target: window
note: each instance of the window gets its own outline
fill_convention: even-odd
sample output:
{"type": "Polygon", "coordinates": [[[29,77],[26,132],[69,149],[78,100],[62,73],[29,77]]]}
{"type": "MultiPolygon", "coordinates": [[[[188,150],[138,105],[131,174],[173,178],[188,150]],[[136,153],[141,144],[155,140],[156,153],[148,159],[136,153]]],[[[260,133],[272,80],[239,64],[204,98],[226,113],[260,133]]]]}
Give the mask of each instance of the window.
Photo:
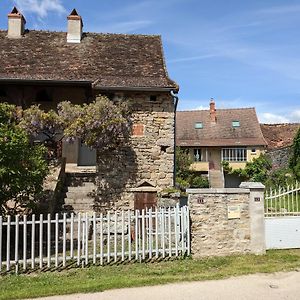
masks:
{"type": "Polygon", "coordinates": [[[151,95],[150,97],[150,101],[154,102],[157,101],[157,96],[155,95],[151,95]]]}
{"type": "Polygon", "coordinates": [[[240,121],[232,121],[232,127],[237,128],[235,127],[240,127],[240,121]]]}
{"type": "Polygon", "coordinates": [[[247,152],[246,148],[223,148],[222,151],[222,160],[227,161],[247,161],[247,152]]]}
{"type": "Polygon", "coordinates": [[[251,151],[252,154],[255,154],[256,153],[256,149],[254,148],[252,148],[251,151]]]}
{"type": "Polygon", "coordinates": [[[195,125],[195,129],[202,129],[203,127],[203,123],[201,122],[196,122],[195,125]]]}
{"type": "Polygon", "coordinates": [[[202,156],[201,149],[194,149],[194,160],[195,162],[199,162],[202,161],[202,156]]]}

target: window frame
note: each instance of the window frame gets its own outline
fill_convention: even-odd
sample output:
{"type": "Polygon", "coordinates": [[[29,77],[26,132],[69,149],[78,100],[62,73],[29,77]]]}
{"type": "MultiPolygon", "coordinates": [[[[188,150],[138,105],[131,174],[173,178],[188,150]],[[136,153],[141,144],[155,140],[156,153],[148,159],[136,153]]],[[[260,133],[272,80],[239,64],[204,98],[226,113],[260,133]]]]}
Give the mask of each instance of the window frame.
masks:
{"type": "Polygon", "coordinates": [[[222,148],[222,161],[235,162],[247,162],[247,148],[245,147],[236,147],[234,148],[222,148]]]}

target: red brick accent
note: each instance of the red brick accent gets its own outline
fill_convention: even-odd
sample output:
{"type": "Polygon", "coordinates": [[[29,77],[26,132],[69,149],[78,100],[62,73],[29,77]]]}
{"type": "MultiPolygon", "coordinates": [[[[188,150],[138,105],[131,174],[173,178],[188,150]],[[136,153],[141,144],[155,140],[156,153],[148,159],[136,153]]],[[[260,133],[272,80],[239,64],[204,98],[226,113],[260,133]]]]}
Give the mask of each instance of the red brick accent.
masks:
{"type": "Polygon", "coordinates": [[[144,125],[142,124],[133,124],[132,130],[132,134],[135,136],[143,136],[144,134],[144,125]]]}

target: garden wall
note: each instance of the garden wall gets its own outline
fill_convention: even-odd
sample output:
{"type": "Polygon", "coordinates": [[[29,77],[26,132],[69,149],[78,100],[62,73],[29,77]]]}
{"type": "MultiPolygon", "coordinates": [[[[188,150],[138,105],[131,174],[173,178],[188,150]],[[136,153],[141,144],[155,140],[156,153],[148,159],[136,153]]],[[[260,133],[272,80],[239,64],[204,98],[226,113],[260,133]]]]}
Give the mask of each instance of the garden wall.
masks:
{"type": "Polygon", "coordinates": [[[235,254],[243,254],[250,253],[261,254],[265,253],[264,222],[264,208],[263,204],[264,186],[258,183],[242,183],[240,188],[206,189],[189,189],[188,204],[190,208],[191,222],[191,252],[194,257],[211,256],[219,256],[235,254]]]}

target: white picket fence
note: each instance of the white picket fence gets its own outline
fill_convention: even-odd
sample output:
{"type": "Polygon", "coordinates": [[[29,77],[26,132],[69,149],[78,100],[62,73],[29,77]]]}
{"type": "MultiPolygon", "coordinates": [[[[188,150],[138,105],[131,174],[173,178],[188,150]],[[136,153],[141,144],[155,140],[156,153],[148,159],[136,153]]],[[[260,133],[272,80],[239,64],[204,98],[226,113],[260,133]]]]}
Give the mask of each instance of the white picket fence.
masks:
{"type": "Polygon", "coordinates": [[[46,270],[52,268],[58,268],[65,267],[69,264],[75,263],[79,266],[85,266],[89,264],[97,264],[104,265],[112,262],[133,260],[138,261],[190,254],[190,223],[188,207],[177,207],[171,208],[161,208],[138,211],[116,211],[98,215],[95,213],[91,216],[87,214],[69,215],[65,214],[61,215],[56,214],[53,220],[50,215],[40,215],[8,217],[5,220],[0,216],[0,273],[13,271],[17,272],[38,269],[46,270]]]}
{"type": "Polygon", "coordinates": [[[296,182],[293,186],[281,187],[275,190],[270,190],[265,193],[265,217],[286,216],[300,216],[300,184],[296,182]]]}

